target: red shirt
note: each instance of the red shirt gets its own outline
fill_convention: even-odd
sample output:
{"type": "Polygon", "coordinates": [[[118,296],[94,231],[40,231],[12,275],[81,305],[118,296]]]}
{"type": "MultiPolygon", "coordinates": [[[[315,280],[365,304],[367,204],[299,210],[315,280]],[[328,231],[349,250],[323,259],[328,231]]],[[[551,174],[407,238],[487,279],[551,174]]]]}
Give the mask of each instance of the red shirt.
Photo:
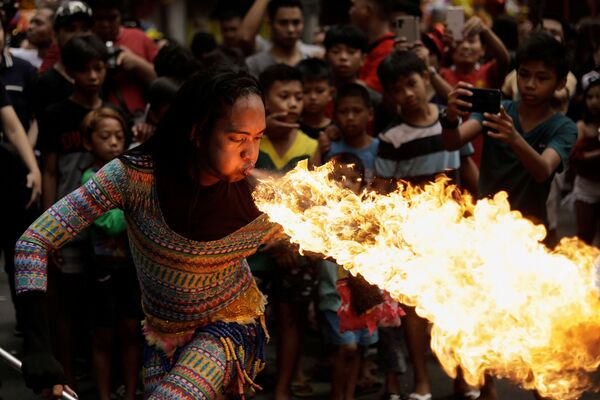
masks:
{"type": "MultiPolygon", "coordinates": [[[[146,84],[136,77],[124,71],[118,71],[115,77],[116,84],[109,88],[107,100],[112,103],[124,109],[123,101],[130,113],[142,113],[145,109],[146,104],[143,95],[146,84]]],[[[118,47],[125,47],[152,64],[158,52],[158,48],[152,39],[146,36],[144,32],[138,29],[133,28],[121,27],[120,32],[115,44],[118,47]]]]}
{"type": "Polygon", "coordinates": [[[40,75],[42,74],[54,66],[60,59],[60,50],[56,42],[53,42],[44,57],[42,61],[42,65],[39,67],[38,71],[40,75]]]}
{"type": "Polygon", "coordinates": [[[366,55],[365,60],[359,72],[359,79],[365,82],[370,87],[380,93],[382,93],[383,89],[377,75],[377,69],[382,60],[392,52],[394,45],[395,33],[390,32],[381,36],[372,42],[369,46],[369,50],[366,55]]]}

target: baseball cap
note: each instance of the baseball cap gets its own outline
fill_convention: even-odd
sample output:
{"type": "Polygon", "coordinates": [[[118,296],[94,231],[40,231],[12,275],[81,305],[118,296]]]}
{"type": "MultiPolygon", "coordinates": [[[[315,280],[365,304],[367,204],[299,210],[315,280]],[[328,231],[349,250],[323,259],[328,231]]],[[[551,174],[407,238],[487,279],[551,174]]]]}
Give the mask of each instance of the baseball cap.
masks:
{"type": "Polygon", "coordinates": [[[54,30],[56,31],[65,25],[69,23],[74,19],[79,18],[84,20],[88,23],[90,27],[93,25],[92,10],[89,5],[82,1],[75,0],[71,0],[63,3],[58,9],[55,14],[54,23],[54,30]]]}
{"type": "Polygon", "coordinates": [[[582,76],[581,81],[581,88],[582,88],[584,92],[593,84],[598,84],[596,83],[600,78],[600,74],[597,70],[593,70],[589,72],[582,76]]]}

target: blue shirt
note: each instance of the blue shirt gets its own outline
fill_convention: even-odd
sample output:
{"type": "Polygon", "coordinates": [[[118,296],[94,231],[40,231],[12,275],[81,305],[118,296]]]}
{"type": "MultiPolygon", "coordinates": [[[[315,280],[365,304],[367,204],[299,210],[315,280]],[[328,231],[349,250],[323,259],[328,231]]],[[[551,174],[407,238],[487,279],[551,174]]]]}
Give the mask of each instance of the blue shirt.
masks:
{"type": "Polygon", "coordinates": [[[342,153],[350,153],[355,155],[360,158],[365,169],[365,177],[368,182],[373,178],[375,169],[375,160],[379,144],[379,140],[375,137],[368,146],[363,148],[357,148],[349,146],[343,139],[332,142],[329,152],[325,155],[324,160],[325,162],[335,155],[342,153]]]}
{"type": "MultiPolygon", "coordinates": [[[[538,183],[526,169],[509,144],[497,139],[484,135],[479,184],[479,198],[491,196],[500,191],[506,191],[509,196],[509,200],[512,209],[521,211],[525,216],[532,217],[539,222],[546,223],[546,202],[550,188],[552,176],[543,183],[538,183]]],[[[528,132],[524,132],[518,114],[518,108],[519,102],[504,100],[502,105],[509,116],[513,119],[514,127],[534,150],[540,154],[548,148],[552,149],[560,156],[561,162],[557,170],[559,172],[565,169],[571,149],[577,138],[577,126],[572,120],[558,112],[548,119],[536,126],[528,132]]],[[[481,122],[485,119],[482,114],[473,113],[470,118],[481,122]]]]}

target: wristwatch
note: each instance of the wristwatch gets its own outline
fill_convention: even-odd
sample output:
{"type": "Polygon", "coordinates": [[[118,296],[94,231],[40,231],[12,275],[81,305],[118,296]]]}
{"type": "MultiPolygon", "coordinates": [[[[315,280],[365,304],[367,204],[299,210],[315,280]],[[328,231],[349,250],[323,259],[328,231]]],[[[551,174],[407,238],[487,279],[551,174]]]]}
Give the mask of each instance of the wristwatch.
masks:
{"type": "Polygon", "coordinates": [[[445,108],[440,112],[439,119],[440,123],[443,129],[455,129],[459,126],[460,122],[460,118],[458,117],[453,121],[448,120],[447,115],[447,108],[445,108]]]}

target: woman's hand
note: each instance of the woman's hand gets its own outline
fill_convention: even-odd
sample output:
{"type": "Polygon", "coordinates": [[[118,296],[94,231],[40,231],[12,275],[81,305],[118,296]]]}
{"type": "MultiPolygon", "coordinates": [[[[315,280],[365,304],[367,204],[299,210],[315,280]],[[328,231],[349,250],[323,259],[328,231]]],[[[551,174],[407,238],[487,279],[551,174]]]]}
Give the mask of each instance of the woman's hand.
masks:
{"type": "Polygon", "coordinates": [[[481,124],[491,129],[488,133],[490,137],[501,140],[511,145],[517,140],[520,136],[514,126],[512,118],[508,115],[502,106],[499,114],[484,113],[485,121],[481,124]]]}
{"type": "Polygon", "coordinates": [[[471,84],[460,81],[455,87],[448,95],[448,99],[446,115],[449,121],[456,121],[460,117],[464,119],[468,117],[472,104],[460,98],[462,96],[472,96],[472,93],[469,89],[473,87],[471,84]]]}
{"type": "Polygon", "coordinates": [[[38,201],[41,195],[42,179],[40,170],[37,168],[29,172],[26,177],[26,187],[31,189],[31,196],[29,201],[26,206],[26,208],[30,208],[32,205],[38,201]]]}

